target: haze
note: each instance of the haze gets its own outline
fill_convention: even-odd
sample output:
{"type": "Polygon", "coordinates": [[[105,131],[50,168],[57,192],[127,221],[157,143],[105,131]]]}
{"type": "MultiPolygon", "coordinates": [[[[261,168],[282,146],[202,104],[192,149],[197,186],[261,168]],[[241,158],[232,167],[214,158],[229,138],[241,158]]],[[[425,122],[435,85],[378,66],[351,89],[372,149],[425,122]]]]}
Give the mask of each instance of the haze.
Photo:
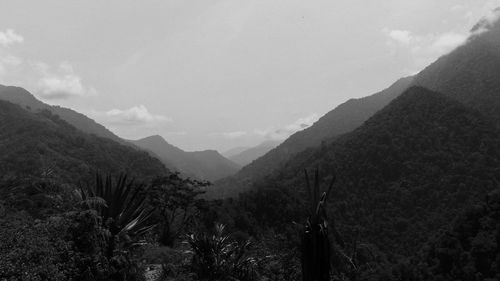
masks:
{"type": "Polygon", "coordinates": [[[474,23],[489,11],[500,5],[500,1],[445,0],[441,1],[429,0],[416,1],[402,0],[374,1],[347,0],[327,1],[268,1],[208,0],[192,1],[3,1],[0,11],[0,84],[23,86],[45,102],[72,108],[84,113],[101,123],[123,138],[132,139],[158,134],[171,143],[187,150],[217,149],[223,151],[233,147],[254,145],[268,139],[284,139],[295,131],[305,128],[334,107],[350,98],[365,96],[382,89],[401,77],[416,73],[438,57],[463,43],[474,23]]]}

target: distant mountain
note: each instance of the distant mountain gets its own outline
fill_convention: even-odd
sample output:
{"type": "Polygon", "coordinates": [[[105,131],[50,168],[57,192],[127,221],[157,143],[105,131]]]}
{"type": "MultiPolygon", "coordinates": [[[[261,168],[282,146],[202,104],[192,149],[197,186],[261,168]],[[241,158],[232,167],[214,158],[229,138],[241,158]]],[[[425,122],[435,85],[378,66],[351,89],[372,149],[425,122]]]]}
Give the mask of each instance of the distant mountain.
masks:
{"type": "Polygon", "coordinates": [[[198,179],[212,181],[232,175],[237,172],[240,167],[236,164],[225,158],[216,151],[212,150],[193,152],[186,152],[170,144],[160,136],[156,135],[137,140],[131,142],[137,146],[150,152],[157,156],[166,166],[173,170],[178,171],[184,175],[198,179]]]}
{"type": "MultiPolygon", "coordinates": [[[[281,141],[268,140],[268,141],[263,142],[258,145],[254,147],[248,148],[241,151],[232,155],[228,156],[227,155],[228,159],[241,166],[245,166],[262,156],[279,145],[281,141]]],[[[234,153],[237,150],[233,150],[234,153]]]]}
{"type": "Polygon", "coordinates": [[[241,146],[239,147],[235,147],[223,152],[220,153],[225,157],[229,159],[229,158],[238,154],[242,152],[251,148],[253,147],[241,146]]]}
{"type": "Polygon", "coordinates": [[[499,187],[500,175],[500,132],[496,124],[476,110],[446,96],[420,87],[412,87],[367,121],[361,127],[339,138],[332,143],[308,149],[298,154],[278,171],[255,185],[254,192],[244,194],[238,206],[247,206],[245,212],[253,215],[248,219],[273,227],[279,228],[306,217],[303,205],[307,197],[302,169],[320,168],[320,180],[325,186],[334,173],[338,178],[328,204],[329,215],[347,237],[354,237],[359,229],[363,241],[375,245],[386,254],[411,254],[420,248],[428,239],[447,227],[449,223],[463,209],[483,200],[487,193],[499,187]]]}
{"type": "Polygon", "coordinates": [[[351,99],[326,114],[311,126],[294,134],[278,146],[259,158],[244,167],[235,175],[219,181],[211,189],[209,197],[223,197],[232,196],[248,188],[253,182],[262,178],[270,174],[283,165],[295,155],[305,149],[319,145],[323,141],[331,141],[338,136],[353,130],[358,127],[370,117],[385,106],[396,97],[409,87],[413,80],[413,77],[407,77],[399,80],[388,88],[373,95],[367,97],[356,99],[351,99]]]}
{"type": "Polygon", "coordinates": [[[82,180],[92,179],[95,171],[115,174],[126,172],[133,176],[142,179],[165,175],[168,171],[160,161],[143,152],[109,139],[82,132],[71,125],[48,109],[34,112],[18,105],[0,99],[0,175],[5,176],[11,175],[20,176],[49,176],[57,178],[69,183],[77,183],[82,180]]]}
{"type": "Polygon", "coordinates": [[[101,125],[86,116],[71,109],[58,106],[54,106],[46,104],[36,99],[33,95],[23,88],[11,86],[6,86],[0,85],[0,100],[4,100],[19,105],[24,108],[36,112],[42,110],[48,110],[57,115],[62,119],[81,131],[90,134],[94,134],[97,136],[106,138],[125,144],[126,142],[101,125]]]}

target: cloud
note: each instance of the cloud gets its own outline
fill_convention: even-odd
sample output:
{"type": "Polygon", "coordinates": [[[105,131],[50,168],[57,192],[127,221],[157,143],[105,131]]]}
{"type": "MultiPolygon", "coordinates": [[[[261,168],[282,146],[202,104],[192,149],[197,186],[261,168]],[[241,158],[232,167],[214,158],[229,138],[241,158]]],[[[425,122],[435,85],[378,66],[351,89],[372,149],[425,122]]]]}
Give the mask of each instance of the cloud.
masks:
{"type": "Polygon", "coordinates": [[[248,133],[244,131],[233,131],[235,132],[230,132],[222,133],[222,137],[223,136],[226,138],[233,139],[240,138],[247,135],[248,133]]]}
{"type": "Polygon", "coordinates": [[[112,124],[125,125],[135,125],[150,124],[168,122],[174,121],[170,118],[162,115],[157,115],[150,113],[148,109],[143,105],[138,106],[134,106],[128,109],[123,110],[117,109],[113,109],[103,113],[97,113],[97,115],[103,115],[108,120],[106,121],[112,124]]]}
{"type": "Polygon", "coordinates": [[[97,90],[92,87],[86,87],[83,85],[81,77],[76,74],[72,66],[69,62],[63,62],[54,70],[48,65],[42,62],[38,62],[33,64],[35,68],[41,77],[37,83],[37,94],[44,99],[48,100],[61,99],[67,99],[73,97],[78,97],[93,96],[97,95],[97,90]]]}
{"type": "Polygon", "coordinates": [[[441,56],[448,53],[467,42],[469,35],[468,33],[448,32],[435,34],[419,35],[406,30],[392,30],[385,27],[382,31],[387,38],[387,45],[395,52],[406,52],[407,54],[413,62],[415,70],[411,72],[417,72],[441,56]]]}
{"type": "Polygon", "coordinates": [[[278,129],[266,129],[264,130],[260,129],[254,130],[255,134],[262,136],[267,139],[276,140],[283,140],[289,137],[295,133],[299,131],[303,130],[309,127],[313,124],[318,120],[320,116],[316,112],[309,115],[296,120],[290,124],[278,129]]]}
{"type": "Polygon", "coordinates": [[[12,29],[8,29],[5,31],[0,31],[0,45],[4,47],[7,47],[13,44],[18,43],[22,43],[24,40],[23,36],[22,36],[18,34],[12,29]]]}
{"type": "Polygon", "coordinates": [[[384,28],[383,31],[387,36],[396,42],[405,45],[409,45],[412,40],[411,32],[406,30],[390,30],[386,28],[384,28]]]}
{"type": "Polygon", "coordinates": [[[500,8],[495,8],[497,9],[490,10],[490,12],[479,21],[479,23],[474,26],[471,31],[471,36],[475,36],[488,31],[500,20],[500,8]]]}

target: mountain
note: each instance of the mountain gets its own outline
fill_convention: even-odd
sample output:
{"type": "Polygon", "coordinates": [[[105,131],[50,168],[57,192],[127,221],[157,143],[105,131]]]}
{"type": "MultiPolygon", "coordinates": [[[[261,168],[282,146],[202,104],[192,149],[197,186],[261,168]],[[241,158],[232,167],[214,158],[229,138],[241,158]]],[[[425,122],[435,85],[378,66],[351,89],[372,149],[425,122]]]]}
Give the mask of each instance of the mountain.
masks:
{"type": "Polygon", "coordinates": [[[230,160],[239,165],[243,167],[249,164],[253,161],[264,155],[271,150],[278,146],[282,142],[278,141],[269,140],[264,142],[263,142],[258,145],[254,147],[244,149],[236,153],[235,152],[239,150],[232,150],[232,155],[226,156],[230,160]]]}
{"type": "Polygon", "coordinates": [[[216,182],[215,186],[211,187],[208,196],[214,198],[233,196],[249,188],[253,182],[258,180],[270,174],[276,170],[298,153],[308,148],[319,145],[323,141],[330,141],[340,135],[353,130],[358,127],[370,117],[385,106],[392,100],[406,90],[413,81],[413,77],[406,77],[397,81],[388,88],[373,95],[367,97],[356,99],[351,99],[327,113],[311,126],[294,134],[278,146],[259,158],[244,167],[235,175],[216,182]]]}
{"type": "Polygon", "coordinates": [[[306,217],[304,204],[307,197],[302,169],[320,167],[320,182],[326,186],[333,173],[338,177],[327,207],[329,216],[347,237],[355,237],[358,230],[361,240],[374,245],[384,253],[407,255],[419,249],[427,239],[446,227],[462,209],[481,201],[487,193],[499,187],[500,175],[500,132],[495,123],[481,113],[447,96],[419,87],[412,87],[354,131],[343,135],[333,142],[309,149],[298,154],[278,171],[256,184],[253,192],[241,194],[238,206],[246,206],[244,212],[252,215],[251,220],[267,226],[279,228],[306,217]]]}
{"type": "MultiPolygon", "coordinates": [[[[294,155],[308,147],[316,146],[323,141],[329,142],[341,134],[351,131],[359,126],[370,117],[411,86],[421,86],[439,92],[480,111],[500,125],[500,22],[492,22],[484,19],[471,30],[471,35],[466,43],[438,59],[415,76],[401,79],[385,90],[374,95],[359,99],[352,99],[332,110],[310,127],[293,135],[282,144],[244,168],[233,177],[218,182],[212,192],[214,197],[223,196],[232,196],[246,189],[254,182],[263,178],[280,167],[294,155]]],[[[500,13],[497,8],[496,13],[500,13]]]]}
{"type": "Polygon", "coordinates": [[[69,183],[76,183],[92,178],[95,171],[116,174],[123,172],[127,172],[132,176],[144,179],[163,175],[169,172],[160,161],[150,156],[146,152],[142,152],[109,139],[82,132],[49,110],[45,109],[35,112],[26,109],[16,104],[0,100],[0,175],[5,176],[11,175],[42,176],[49,175],[69,183]]]}
{"type": "Polygon", "coordinates": [[[97,123],[93,120],[82,114],[70,109],[58,106],[52,106],[44,103],[35,98],[33,95],[23,88],[11,86],[6,86],[0,85],[0,100],[4,100],[19,105],[24,108],[36,112],[42,110],[48,110],[57,115],[71,125],[83,132],[90,134],[94,134],[97,136],[107,138],[123,144],[128,144],[123,140],[114,134],[103,126],[97,123]]]}
{"type": "Polygon", "coordinates": [[[500,22],[485,26],[485,22],[482,21],[471,30],[472,34],[478,33],[470,37],[467,43],[459,47],[449,54],[442,57],[419,73],[415,79],[414,84],[448,95],[472,107],[477,109],[496,120],[500,125],[500,22]]]}
{"type": "Polygon", "coordinates": [[[242,152],[251,148],[253,147],[239,146],[241,147],[235,147],[221,153],[223,156],[229,159],[229,158],[238,154],[242,152]]]}
{"type": "Polygon", "coordinates": [[[130,142],[137,146],[150,152],[157,156],[166,166],[173,170],[176,170],[185,175],[196,179],[212,181],[229,176],[237,172],[239,168],[238,165],[225,158],[216,151],[212,150],[193,152],[186,152],[170,144],[160,136],[156,135],[137,140],[130,142]]]}

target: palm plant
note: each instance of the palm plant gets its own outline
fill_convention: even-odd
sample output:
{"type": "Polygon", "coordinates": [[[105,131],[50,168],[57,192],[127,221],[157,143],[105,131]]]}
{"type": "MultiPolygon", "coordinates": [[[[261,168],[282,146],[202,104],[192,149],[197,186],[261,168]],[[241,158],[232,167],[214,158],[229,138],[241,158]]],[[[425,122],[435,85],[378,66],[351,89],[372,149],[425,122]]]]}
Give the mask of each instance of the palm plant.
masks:
{"type": "Polygon", "coordinates": [[[328,234],[328,224],[325,206],[328,195],[335,181],[335,177],[333,177],[328,189],[320,195],[319,176],[318,168],[315,172],[314,184],[311,188],[308,172],[305,169],[306,186],[309,197],[309,204],[308,217],[305,223],[302,238],[302,269],[303,281],[325,281],[330,280],[330,259],[331,245],[328,234]]]}
{"type": "Polygon", "coordinates": [[[97,172],[94,185],[81,186],[79,192],[82,202],[87,208],[96,210],[99,215],[102,219],[102,225],[108,232],[107,247],[106,256],[109,258],[113,257],[117,244],[118,239],[132,245],[137,242],[136,238],[152,229],[155,225],[148,220],[153,211],[149,210],[145,207],[146,197],[143,184],[136,185],[133,180],[128,180],[126,174],[119,175],[114,183],[110,174],[105,179],[97,172]]]}
{"type": "Polygon", "coordinates": [[[257,264],[256,259],[247,255],[250,245],[249,241],[239,243],[232,241],[229,234],[225,234],[225,226],[221,224],[216,225],[214,234],[210,235],[205,233],[200,235],[188,235],[187,243],[190,245],[193,256],[192,261],[192,266],[198,277],[198,280],[205,280],[210,281],[220,280],[247,281],[256,280],[256,275],[255,268],[257,264]]]}

